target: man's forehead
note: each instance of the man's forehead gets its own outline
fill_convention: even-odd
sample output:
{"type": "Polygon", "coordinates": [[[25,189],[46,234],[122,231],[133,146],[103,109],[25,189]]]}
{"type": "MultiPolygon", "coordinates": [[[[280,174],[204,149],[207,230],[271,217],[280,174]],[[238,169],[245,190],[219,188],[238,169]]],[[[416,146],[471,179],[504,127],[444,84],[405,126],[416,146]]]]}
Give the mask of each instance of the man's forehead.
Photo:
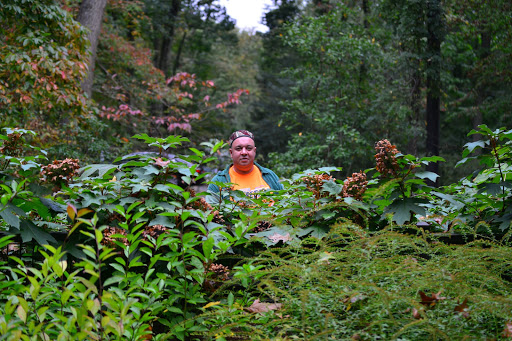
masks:
{"type": "Polygon", "coordinates": [[[239,147],[255,146],[254,140],[248,137],[241,137],[239,138],[238,138],[234,141],[231,147],[234,148],[241,146],[239,147]]]}

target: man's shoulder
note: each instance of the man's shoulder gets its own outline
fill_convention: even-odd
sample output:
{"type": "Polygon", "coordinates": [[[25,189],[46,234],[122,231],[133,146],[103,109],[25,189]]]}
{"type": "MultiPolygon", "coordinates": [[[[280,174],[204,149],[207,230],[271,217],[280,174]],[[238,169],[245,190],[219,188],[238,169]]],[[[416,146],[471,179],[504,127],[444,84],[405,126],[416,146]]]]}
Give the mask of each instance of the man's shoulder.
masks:
{"type": "Polygon", "coordinates": [[[230,164],[228,167],[223,170],[217,172],[215,176],[213,177],[211,181],[215,181],[228,182],[226,181],[230,178],[229,174],[229,170],[231,166],[230,164]]]}
{"type": "Polygon", "coordinates": [[[268,168],[264,167],[259,164],[255,162],[254,164],[259,168],[262,174],[268,173],[273,174],[274,172],[268,168]]]}

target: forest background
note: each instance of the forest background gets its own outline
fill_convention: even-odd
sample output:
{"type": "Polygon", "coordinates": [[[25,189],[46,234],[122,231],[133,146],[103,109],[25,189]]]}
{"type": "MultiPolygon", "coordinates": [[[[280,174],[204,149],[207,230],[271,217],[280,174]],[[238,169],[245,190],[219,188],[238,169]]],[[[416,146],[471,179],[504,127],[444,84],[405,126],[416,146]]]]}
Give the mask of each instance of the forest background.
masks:
{"type": "Polygon", "coordinates": [[[441,165],[432,164],[430,170],[439,173],[441,185],[461,178],[455,165],[472,128],[485,123],[490,129],[511,125],[512,4],[505,0],[484,2],[451,0],[445,1],[378,0],[338,1],[276,1],[261,20],[270,28],[266,33],[240,31],[216,0],[7,0],[0,3],[0,121],[2,127],[21,127],[38,132],[36,143],[48,150],[50,159],[73,157],[86,164],[112,159],[122,154],[137,151],[142,147],[130,138],[137,132],[159,137],[175,134],[186,136],[193,142],[182,147],[197,147],[200,142],[226,139],[233,130],[245,128],[255,132],[259,160],[284,177],[305,169],[326,166],[343,167],[343,176],[372,166],[374,142],[387,138],[402,152],[425,156],[440,155],[447,161],[441,165]]]}
{"type": "Polygon", "coordinates": [[[511,1],[434,0],[278,1],[262,18],[270,30],[264,34],[238,31],[217,0],[1,0],[0,5],[0,223],[0,334],[8,338],[75,339],[214,340],[249,339],[425,340],[499,339],[512,337],[511,260],[512,215],[511,44],[511,1]],[[198,167],[222,168],[229,160],[223,140],[239,127],[255,132],[259,161],[277,172],[286,188],[253,198],[221,186],[220,196],[197,193],[188,186],[206,176],[198,167]],[[136,160],[125,154],[147,151],[150,147],[166,154],[138,154],[136,160]],[[170,150],[184,159],[171,157],[170,150]]]}

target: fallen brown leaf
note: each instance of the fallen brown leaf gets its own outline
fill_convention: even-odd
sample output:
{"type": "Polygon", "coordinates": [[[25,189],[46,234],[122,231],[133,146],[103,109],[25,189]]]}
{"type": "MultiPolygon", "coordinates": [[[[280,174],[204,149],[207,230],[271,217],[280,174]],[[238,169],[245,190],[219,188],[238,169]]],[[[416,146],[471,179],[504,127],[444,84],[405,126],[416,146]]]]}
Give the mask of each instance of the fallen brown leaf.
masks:
{"type": "Polygon", "coordinates": [[[467,304],[467,297],[461,304],[457,305],[454,309],[455,312],[458,312],[462,314],[465,318],[469,318],[469,311],[466,310],[469,308],[467,304]]]}
{"type": "Polygon", "coordinates": [[[439,301],[446,299],[446,297],[441,297],[440,295],[441,291],[440,291],[437,293],[432,294],[431,296],[427,296],[424,292],[420,291],[419,290],[419,294],[421,298],[421,302],[420,303],[427,306],[432,307],[439,301]]]}
{"type": "Polygon", "coordinates": [[[269,238],[272,242],[276,243],[280,241],[283,241],[283,243],[291,240],[290,234],[288,233],[285,235],[281,235],[277,233],[267,237],[269,238]]]}
{"type": "Polygon", "coordinates": [[[250,307],[246,308],[249,312],[255,313],[259,313],[266,312],[273,310],[277,310],[281,309],[282,305],[281,303],[270,303],[260,302],[257,298],[250,307]]]}

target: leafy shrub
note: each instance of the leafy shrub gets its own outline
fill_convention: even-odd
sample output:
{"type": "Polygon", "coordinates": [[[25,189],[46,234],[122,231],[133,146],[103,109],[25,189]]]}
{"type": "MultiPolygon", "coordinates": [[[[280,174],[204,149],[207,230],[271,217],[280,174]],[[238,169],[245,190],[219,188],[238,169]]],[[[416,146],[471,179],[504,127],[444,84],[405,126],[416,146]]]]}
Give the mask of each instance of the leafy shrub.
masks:
{"type": "Polygon", "coordinates": [[[377,168],[354,174],[343,181],[333,177],[340,169],[332,166],[303,172],[283,181],[286,189],[249,197],[222,184],[220,196],[194,192],[192,185],[207,175],[196,170],[212,160],[222,144],[202,143],[207,152],[190,147],[191,154],[167,160],[164,152],[189,140],[179,136],[156,138],[141,134],[134,136],[156,150],[158,155],[142,154],[136,160],[126,156],[111,164],[92,164],[82,167],[74,177],[77,161],[65,172],[52,173],[60,187],[53,192],[40,178],[41,171],[51,176],[43,151],[28,144],[33,132],[9,128],[1,138],[1,228],[11,235],[0,238],[3,259],[0,274],[1,334],[14,339],[34,335],[42,339],[199,339],[333,338],[338,339],[461,339],[465,337],[498,338],[506,336],[511,325],[510,243],[510,132],[503,129],[492,132],[482,125],[477,132],[485,139],[467,144],[462,165],[478,147],[484,151],[477,155],[484,169],[444,189],[431,187],[437,175],[422,170],[423,166],[440,158],[420,158],[399,153],[388,140],[376,145],[377,168]],[[183,186],[177,186],[175,176],[182,178],[183,186]]]}

